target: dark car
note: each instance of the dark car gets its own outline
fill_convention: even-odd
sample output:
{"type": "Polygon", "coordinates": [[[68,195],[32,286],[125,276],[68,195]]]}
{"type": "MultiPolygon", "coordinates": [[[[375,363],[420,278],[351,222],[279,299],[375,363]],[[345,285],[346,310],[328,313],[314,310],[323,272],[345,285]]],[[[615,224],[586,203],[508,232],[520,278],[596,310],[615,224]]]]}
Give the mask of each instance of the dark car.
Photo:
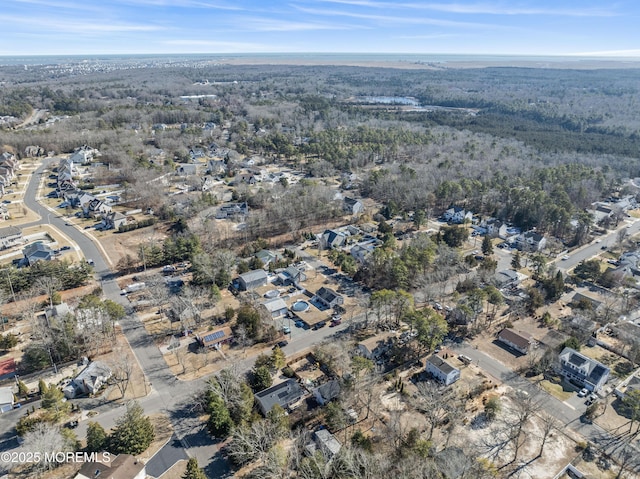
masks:
{"type": "Polygon", "coordinates": [[[59,249],[62,251],[70,250],[71,248],[71,247],[66,245],[64,246],[63,246],[59,249]]]}
{"type": "Polygon", "coordinates": [[[78,427],[78,422],[77,420],[74,420],[67,422],[65,425],[66,428],[73,429],[77,427],[78,427]]]}
{"type": "Polygon", "coordinates": [[[326,321],[322,321],[320,322],[315,324],[312,329],[314,330],[318,330],[326,326],[326,321]]]}
{"type": "Polygon", "coordinates": [[[281,341],[280,341],[275,345],[274,345],[272,349],[280,348],[281,349],[288,345],[288,341],[284,340],[281,341]]]}

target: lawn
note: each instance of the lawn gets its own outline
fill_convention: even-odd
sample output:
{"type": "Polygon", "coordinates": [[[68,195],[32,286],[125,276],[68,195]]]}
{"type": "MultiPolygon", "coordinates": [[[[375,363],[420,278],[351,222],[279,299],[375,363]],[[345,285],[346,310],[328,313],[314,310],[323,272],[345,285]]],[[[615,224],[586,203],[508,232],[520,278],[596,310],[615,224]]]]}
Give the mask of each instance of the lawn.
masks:
{"type": "Polygon", "coordinates": [[[569,390],[565,389],[562,384],[553,383],[545,379],[540,382],[540,386],[546,391],[561,401],[565,401],[570,398],[573,392],[573,389],[569,390]]]}

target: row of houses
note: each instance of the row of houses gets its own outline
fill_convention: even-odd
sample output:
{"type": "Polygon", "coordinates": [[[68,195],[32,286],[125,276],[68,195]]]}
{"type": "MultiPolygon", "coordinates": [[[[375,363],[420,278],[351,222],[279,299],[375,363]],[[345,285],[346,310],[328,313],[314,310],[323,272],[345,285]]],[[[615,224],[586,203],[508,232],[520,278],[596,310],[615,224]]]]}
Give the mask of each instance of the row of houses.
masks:
{"type": "Polygon", "coordinates": [[[0,193],[4,195],[5,191],[13,182],[20,167],[18,160],[14,155],[8,152],[3,152],[0,156],[0,193]]]}

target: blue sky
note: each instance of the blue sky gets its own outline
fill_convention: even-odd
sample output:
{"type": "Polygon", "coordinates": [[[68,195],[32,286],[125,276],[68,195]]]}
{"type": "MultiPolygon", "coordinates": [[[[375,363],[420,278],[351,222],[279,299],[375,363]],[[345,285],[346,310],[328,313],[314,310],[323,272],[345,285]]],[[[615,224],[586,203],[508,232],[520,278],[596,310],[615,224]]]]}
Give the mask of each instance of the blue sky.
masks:
{"type": "Polygon", "coordinates": [[[406,0],[99,0],[3,0],[0,15],[1,30],[0,55],[167,53],[354,52],[371,53],[553,55],[624,56],[640,57],[640,2],[636,0],[479,0],[435,1],[406,0]]]}

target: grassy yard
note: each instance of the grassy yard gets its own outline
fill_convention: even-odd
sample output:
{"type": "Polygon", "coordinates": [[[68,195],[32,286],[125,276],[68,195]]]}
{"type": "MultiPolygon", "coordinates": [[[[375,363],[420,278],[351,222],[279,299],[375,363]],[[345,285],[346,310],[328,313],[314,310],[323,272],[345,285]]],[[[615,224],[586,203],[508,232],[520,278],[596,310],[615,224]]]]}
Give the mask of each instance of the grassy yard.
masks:
{"type": "Polygon", "coordinates": [[[546,391],[561,401],[565,401],[570,398],[574,390],[572,388],[571,390],[567,389],[561,384],[557,384],[553,383],[545,379],[540,382],[540,386],[546,391]]]}

